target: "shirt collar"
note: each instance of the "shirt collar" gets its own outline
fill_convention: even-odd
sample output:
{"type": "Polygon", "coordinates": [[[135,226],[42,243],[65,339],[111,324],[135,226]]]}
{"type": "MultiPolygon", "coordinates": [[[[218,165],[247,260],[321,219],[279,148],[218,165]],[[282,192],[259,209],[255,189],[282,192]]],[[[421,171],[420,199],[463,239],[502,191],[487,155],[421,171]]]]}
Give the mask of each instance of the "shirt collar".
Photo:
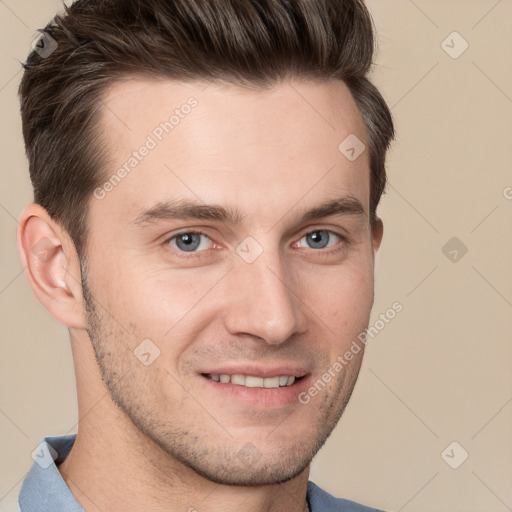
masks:
{"type": "Polygon", "coordinates": [[[57,467],[68,455],[75,440],[76,434],[63,436],[45,437],[31,455],[35,461],[23,482],[18,499],[22,512],[84,512],[83,508],[78,503],[62,477],[57,467]]]}

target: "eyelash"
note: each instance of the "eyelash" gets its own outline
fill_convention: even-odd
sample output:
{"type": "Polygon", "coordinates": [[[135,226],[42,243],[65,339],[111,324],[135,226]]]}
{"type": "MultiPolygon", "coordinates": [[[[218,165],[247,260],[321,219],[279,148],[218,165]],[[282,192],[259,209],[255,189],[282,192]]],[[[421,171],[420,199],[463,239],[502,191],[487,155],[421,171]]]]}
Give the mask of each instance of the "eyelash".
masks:
{"type": "MultiPolygon", "coordinates": [[[[348,243],[348,239],[339,233],[328,229],[313,229],[303,234],[294,244],[298,243],[307,235],[317,232],[326,232],[339,238],[339,242],[332,247],[323,249],[318,249],[308,248],[319,256],[327,256],[332,255],[343,249],[348,243]]],[[[187,230],[175,234],[165,239],[164,246],[169,246],[171,241],[182,235],[189,234],[193,235],[193,234],[205,236],[207,238],[214,244],[216,243],[205,233],[201,231],[187,230]]],[[[210,249],[203,249],[205,250],[187,252],[172,248],[173,252],[183,258],[188,259],[200,257],[204,257],[204,254],[210,249]]]]}

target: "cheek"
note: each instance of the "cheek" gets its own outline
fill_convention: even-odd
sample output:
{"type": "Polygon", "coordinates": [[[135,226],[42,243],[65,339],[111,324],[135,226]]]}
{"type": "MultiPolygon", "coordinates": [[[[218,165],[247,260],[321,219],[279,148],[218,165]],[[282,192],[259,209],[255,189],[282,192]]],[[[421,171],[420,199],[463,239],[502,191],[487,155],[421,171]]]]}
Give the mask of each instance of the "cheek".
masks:
{"type": "Polygon", "coordinates": [[[148,327],[157,328],[164,334],[177,322],[189,313],[226,273],[226,269],[214,268],[202,268],[174,269],[165,264],[146,265],[137,257],[120,257],[113,260],[106,255],[106,258],[95,262],[95,288],[101,290],[101,299],[110,304],[114,304],[119,316],[134,322],[143,321],[148,327]]]}
{"type": "Polygon", "coordinates": [[[306,276],[303,280],[303,299],[313,312],[333,334],[345,336],[352,335],[367,327],[374,298],[374,283],[373,264],[363,260],[356,265],[339,266],[319,275],[318,273],[306,276]]]}
{"type": "Polygon", "coordinates": [[[160,353],[156,366],[164,366],[168,368],[174,368],[183,353],[214,320],[216,303],[212,305],[211,300],[215,295],[215,285],[222,277],[218,270],[210,269],[209,273],[196,269],[192,271],[172,271],[167,269],[148,272],[143,269],[132,269],[126,264],[124,272],[108,276],[104,273],[105,284],[102,290],[105,307],[130,336],[129,346],[133,351],[143,340],[148,339],[159,348],[160,353]]]}
{"type": "Polygon", "coordinates": [[[136,289],[131,291],[139,296],[137,301],[140,305],[140,313],[143,318],[150,319],[163,330],[162,335],[187,322],[201,310],[205,317],[212,308],[207,307],[211,299],[216,296],[218,290],[217,285],[227,273],[226,269],[221,267],[211,268],[206,267],[200,268],[173,270],[165,269],[161,271],[158,270],[139,278],[135,285],[136,289]]]}

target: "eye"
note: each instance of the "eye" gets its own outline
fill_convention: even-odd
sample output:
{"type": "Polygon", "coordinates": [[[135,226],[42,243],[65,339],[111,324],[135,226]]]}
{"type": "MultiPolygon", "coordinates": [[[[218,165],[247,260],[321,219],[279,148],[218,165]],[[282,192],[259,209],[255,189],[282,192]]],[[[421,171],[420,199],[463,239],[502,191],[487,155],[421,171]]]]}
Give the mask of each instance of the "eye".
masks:
{"type": "Polygon", "coordinates": [[[299,244],[300,247],[304,247],[303,242],[304,240],[308,247],[315,249],[322,249],[330,247],[336,244],[340,239],[341,241],[341,236],[331,231],[327,230],[317,230],[307,234],[300,239],[299,244]]]}
{"type": "Polygon", "coordinates": [[[168,244],[172,247],[183,252],[198,252],[209,248],[212,242],[212,240],[205,234],[197,232],[186,232],[175,235],[168,240],[168,244]]]}

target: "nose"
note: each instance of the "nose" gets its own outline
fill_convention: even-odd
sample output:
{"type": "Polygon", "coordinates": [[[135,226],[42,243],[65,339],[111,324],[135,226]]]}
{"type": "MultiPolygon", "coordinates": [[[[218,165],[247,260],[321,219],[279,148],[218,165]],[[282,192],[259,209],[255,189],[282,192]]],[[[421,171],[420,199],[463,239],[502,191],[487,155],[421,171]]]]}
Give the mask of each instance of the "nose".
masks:
{"type": "Polygon", "coordinates": [[[229,295],[229,304],[225,311],[225,322],[226,328],[231,334],[238,335],[242,334],[260,338],[269,344],[276,345],[284,342],[293,335],[305,332],[307,325],[302,303],[292,279],[283,269],[282,263],[278,257],[266,257],[262,255],[253,263],[239,261],[229,276],[230,283],[226,283],[229,295]]]}

